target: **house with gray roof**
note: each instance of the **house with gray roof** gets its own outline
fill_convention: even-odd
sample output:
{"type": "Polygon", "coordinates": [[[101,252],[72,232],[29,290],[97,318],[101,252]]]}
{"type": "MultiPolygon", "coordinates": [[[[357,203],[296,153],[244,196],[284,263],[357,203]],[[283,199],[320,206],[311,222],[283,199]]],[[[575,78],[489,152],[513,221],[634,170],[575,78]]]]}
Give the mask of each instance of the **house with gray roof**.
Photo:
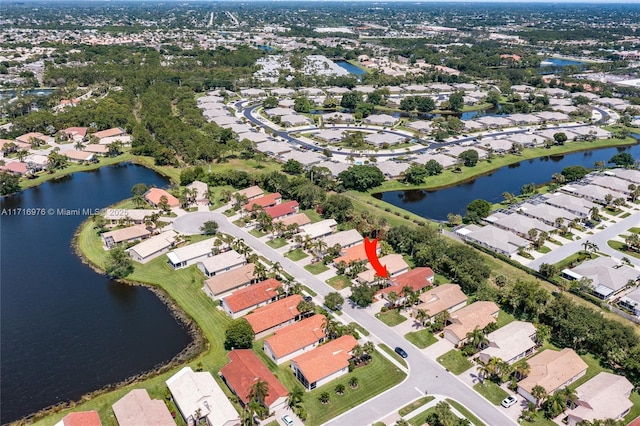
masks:
{"type": "Polygon", "coordinates": [[[376,166],[387,178],[392,179],[400,177],[410,166],[410,164],[401,162],[389,161],[385,161],[377,163],[376,162],[376,166]]]}
{"type": "Polygon", "coordinates": [[[605,175],[614,176],[634,184],[640,185],[640,170],[617,168],[609,169],[604,172],[605,175]]]}
{"type": "Polygon", "coordinates": [[[332,247],[336,245],[336,244],[343,248],[348,248],[360,243],[364,240],[363,239],[362,235],[355,229],[343,231],[328,235],[320,239],[327,244],[327,247],[332,247]]]}
{"type": "Polygon", "coordinates": [[[247,263],[245,256],[238,253],[234,250],[229,250],[203,259],[197,262],[197,266],[207,277],[211,277],[221,273],[227,272],[233,269],[241,267],[247,263]]]}
{"type": "Polygon", "coordinates": [[[552,226],[555,226],[555,223],[558,218],[562,218],[564,226],[573,220],[579,219],[579,216],[568,211],[548,204],[542,203],[538,204],[524,203],[518,207],[518,212],[519,214],[533,218],[552,226]]]}
{"type": "Polygon", "coordinates": [[[373,114],[363,119],[366,124],[382,126],[393,126],[397,123],[399,119],[390,115],[386,114],[373,114]]]}
{"type": "Polygon", "coordinates": [[[213,242],[214,238],[209,238],[174,250],[167,253],[168,262],[174,269],[178,269],[186,267],[196,263],[208,257],[213,256],[213,242]]]}
{"type": "Polygon", "coordinates": [[[627,195],[623,193],[592,184],[581,185],[576,183],[575,184],[565,185],[560,188],[562,192],[584,198],[584,199],[598,203],[603,205],[607,204],[606,199],[610,194],[614,199],[621,198],[626,199],[627,195]]]}
{"type": "Polygon", "coordinates": [[[602,299],[607,299],[614,296],[625,288],[631,283],[636,283],[640,276],[640,271],[628,266],[619,264],[617,261],[609,257],[597,257],[597,258],[586,261],[576,267],[562,270],[562,276],[570,280],[578,280],[585,278],[592,280],[592,293],[602,299]]]}
{"type": "Polygon", "coordinates": [[[536,329],[532,323],[520,321],[514,321],[490,333],[486,336],[488,344],[478,355],[481,361],[486,363],[492,358],[498,358],[506,362],[510,365],[534,353],[537,345],[535,341],[536,329]]]}
{"type": "Polygon", "coordinates": [[[404,141],[408,138],[397,134],[387,133],[368,133],[364,138],[365,142],[377,146],[381,146],[385,144],[394,145],[404,141]]]}
{"type": "Polygon", "coordinates": [[[635,290],[631,291],[619,299],[618,303],[620,306],[629,310],[636,316],[640,317],[640,288],[636,288],[635,290]]]}
{"type": "Polygon", "coordinates": [[[513,232],[522,237],[530,240],[528,233],[530,229],[535,229],[538,233],[543,232],[551,233],[556,228],[534,218],[517,214],[517,213],[508,214],[497,212],[485,218],[486,221],[499,228],[513,232]]]}
{"type": "Polygon", "coordinates": [[[564,209],[582,218],[586,218],[590,213],[591,209],[599,206],[585,199],[577,197],[565,193],[557,192],[543,195],[544,202],[547,204],[564,209]]]}
{"type": "Polygon", "coordinates": [[[576,388],[575,391],[578,398],[574,407],[569,409],[568,413],[567,422],[569,426],[575,426],[580,423],[585,421],[590,422],[597,420],[612,419],[618,421],[622,420],[627,413],[632,409],[633,404],[629,398],[635,386],[625,377],[607,372],[601,372],[594,377],[576,388]]]}
{"type": "Polygon", "coordinates": [[[467,241],[472,242],[509,257],[516,253],[520,247],[528,246],[530,242],[513,233],[499,228],[492,225],[482,227],[475,225],[468,226],[455,231],[463,239],[467,241]]]}
{"type": "Polygon", "coordinates": [[[157,235],[153,236],[143,241],[128,249],[127,251],[132,259],[143,264],[165,253],[174,245],[177,234],[174,230],[169,230],[157,235]]]}

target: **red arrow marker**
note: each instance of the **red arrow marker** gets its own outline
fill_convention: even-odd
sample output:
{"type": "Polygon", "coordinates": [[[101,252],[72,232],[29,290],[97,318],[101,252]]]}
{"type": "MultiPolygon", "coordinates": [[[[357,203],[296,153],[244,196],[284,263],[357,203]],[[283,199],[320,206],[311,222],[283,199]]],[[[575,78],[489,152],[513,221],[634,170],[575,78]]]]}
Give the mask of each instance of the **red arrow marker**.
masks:
{"type": "Polygon", "coordinates": [[[388,271],[386,266],[381,265],[377,253],[377,245],[379,238],[372,241],[365,237],[364,243],[367,256],[368,259],[371,264],[376,272],[376,276],[377,275],[383,278],[387,278],[389,276],[388,271]]]}

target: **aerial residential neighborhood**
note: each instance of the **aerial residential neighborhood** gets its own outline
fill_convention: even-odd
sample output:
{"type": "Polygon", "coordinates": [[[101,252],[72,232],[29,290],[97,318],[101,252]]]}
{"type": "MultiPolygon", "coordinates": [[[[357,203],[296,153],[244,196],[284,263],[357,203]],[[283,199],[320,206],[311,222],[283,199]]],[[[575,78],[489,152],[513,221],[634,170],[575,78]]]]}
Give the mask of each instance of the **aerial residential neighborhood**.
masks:
{"type": "Polygon", "coordinates": [[[3,2],[0,35],[0,192],[2,377],[0,423],[12,425],[375,426],[639,425],[640,409],[640,8],[634,3],[579,3],[283,2],[49,2],[3,2]]]}

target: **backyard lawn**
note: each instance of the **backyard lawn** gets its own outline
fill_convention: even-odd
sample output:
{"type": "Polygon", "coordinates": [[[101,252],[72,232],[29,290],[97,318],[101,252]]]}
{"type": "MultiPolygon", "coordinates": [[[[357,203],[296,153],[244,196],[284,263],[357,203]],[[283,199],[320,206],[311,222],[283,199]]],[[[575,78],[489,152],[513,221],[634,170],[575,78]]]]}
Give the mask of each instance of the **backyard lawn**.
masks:
{"type": "Polygon", "coordinates": [[[438,341],[430,330],[425,329],[420,331],[410,332],[404,335],[406,339],[417,347],[421,349],[425,348],[438,341]]]}
{"type": "Polygon", "coordinates": [[[498,328],[500,328],[509,323],[515,320],[515,319],[514,315],[505,311],[501,309],[500,309],[497,320],[496,324],[498,328]]]}
{"type": "Polygon", "coordinates": [[[304,268],[308,271],[315,275],[317,275],[328,270],[329,270],[329,268],[321,262],[318,262],[314,264],[305,265],[304,268]]]}
{"type": "Polygon", "coordinates": [[[471,368],[474,365],[456,349],[452,349],[437,359],[438,362],[454,374],[458,375],[471,368]]]}
{"type": "Polygon", "coordinates": [[[352,283],[348,277],[344,275],[338,275],[336,276],[331,278],[325,281],[328,284],[335,289],[338,290],[351,286],[352,283]]]}
{"type": "Polygon", "coordinates": [[[495,383],[485,379],[484,383],[476,383],[473,387],[475,390],[495,405],[500,405],[501,401],[509,395],[508,393],[501,388],[495,383]]]}
{"type": "Polygon", "coordinates": [[[291,260],[296,261],[306,258],[309,255],[303,250],[299,248],[293,250],[286,253],[285,256],[291,260]]]}
{"type": "Polygon", "coordinates": [[[397,309],[392,309],[383,313],[378,313],[374,316],[380,320],[388,326],[391,327],[395,326],[407,320],[406,316],[401,315],[397,309]]]}

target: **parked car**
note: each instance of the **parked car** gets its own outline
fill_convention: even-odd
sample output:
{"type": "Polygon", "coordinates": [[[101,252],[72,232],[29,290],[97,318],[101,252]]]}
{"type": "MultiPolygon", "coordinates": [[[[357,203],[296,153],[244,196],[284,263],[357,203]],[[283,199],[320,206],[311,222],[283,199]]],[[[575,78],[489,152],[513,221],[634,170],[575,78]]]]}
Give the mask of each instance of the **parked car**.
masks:
{"type": "Polygon", "coordinates": [[[407,358],[408,356],[408,355],[405,350],[399,347],[397,347],[393,350],[403,358],[407,358]]]}
{"type": "Polygon", "coordinates": [[[286,414],[282,416],[282,420],[285,424],[287,426],[293,426],[294,424],[293,419],[287,414],[286,414]]]}
{"type": "Polygon", "coordinates": [[[310,296],[305,296],[303,297],[304,301],[309,302],[313,301],[312,300],[312,297],[310,296]]]}
{"type": "Polygon", "coordinates": [[[517,399],[513,396],[509,396],[502,400],[501,405],[506,408],[508,408],[517,403],[517,399]]]}

